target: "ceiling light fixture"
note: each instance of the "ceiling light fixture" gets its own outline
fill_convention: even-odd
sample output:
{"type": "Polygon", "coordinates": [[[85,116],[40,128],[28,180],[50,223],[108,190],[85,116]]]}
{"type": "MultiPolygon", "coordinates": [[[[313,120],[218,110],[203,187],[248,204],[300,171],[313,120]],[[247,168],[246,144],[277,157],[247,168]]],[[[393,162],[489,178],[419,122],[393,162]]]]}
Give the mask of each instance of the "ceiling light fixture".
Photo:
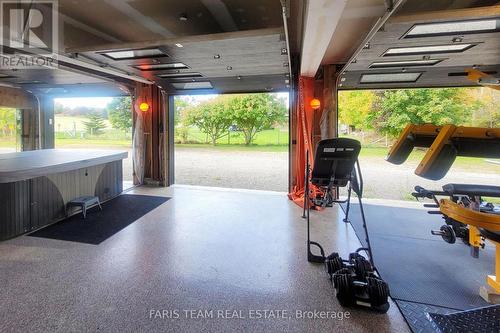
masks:
{"type": "Polygon", "coordinates": [[[214,59],[219,59],[222,57],[218,54],[215,54],[214,57],[214,59]]]}
{"type": "Polygon", "coordinates": [[[233,69],[232,66],[227,66],[226,68],[228,71],[233,69]]]}
{"type": "Polygon", "coordinates": [[[414,60],[391,61],[383,62],[374,62],[368,67],[371,68],[384,68],[405,67],[409,67],[428,66],[432,66],[437,64],[444,60],[445,59],[432,59],[428,58],[430,59],[414,60]]]}
{"type": "Polygon", "coordinates": [[[178,43],[176,43],[175,46],[179,47],[177,48],[181,48],[184,46],[182,44],[178,43]]]}
{"type": "Polygon", "coordinates": [[[188,69],[189,67],[183,63],[182,62],[178,62],[176,63],[166,63],[150,64],[146,64],[134,65],[133,67],[142,71],[162,70],[177,69],[188,69]]]}
{"type": "Polygon", "coordinates": [[[423,46],[401,47],[390,48],[381,55],[383,56],[393,56],[414,55],[425,54],[448,53],[460,53],[471,48],[477,44],[465,43],[467,44],[449,44],[435,45],[423,46]]]}
{"type": "Polygon", "coordinates": [[[416,24],[402,37],[406,38],[410,38],[451,35],[464,34],[476,34],[500,31],[500,19],[494,18],[493,19],[471,20],[444,22],[439,22],[416,24]]]}
{"type": "Polygon", "coordinates": [[[405,72],[403,73],[376,73],[364,74],[361,76],[360,83],[364,84],[377,83],[409,83],[416,82],[422,74],[421,72],[405,72]]]}
{"type": "Polygon", "coordinates": [[[99,54],[105,56],[114,60],[128,60],[135,59],[150,58],[165,57],[169,56],[159,49],[154,48],[152,49],[146,49],[124,50],[118,51],[100,52],[99,54]]]}
{"type": "Polygon", "coordinates": [[[180,13],[179,20],[182,21],[187,21],[188,19],[188,17],[186,13],[182,13],[181,15],[180,13]]]}
{"type": "Polygon", "coordinates": [[[463,38],[461,37],[454,37],[452,40],[453,43],[458,43],[463,41],[463,38]]]}
{"type": "Polygon", "coordinates": [[[203,75],[199,73],[195,72],[190,72],[192,73],[186,72],[182,73],[164,73],[158,74],[155,76],[162,78],[174,78],[172,79],[179,78],[188,78],[199,77],[203,77],[203,75]]]}
{"type": "Polygon", "coordinates": [[[212,89],[213,87],[210,81],[200,81],[196,82],[190,82],[172,83],[172,85],[175,89],[179,90],[190,89],[212,89]]]}

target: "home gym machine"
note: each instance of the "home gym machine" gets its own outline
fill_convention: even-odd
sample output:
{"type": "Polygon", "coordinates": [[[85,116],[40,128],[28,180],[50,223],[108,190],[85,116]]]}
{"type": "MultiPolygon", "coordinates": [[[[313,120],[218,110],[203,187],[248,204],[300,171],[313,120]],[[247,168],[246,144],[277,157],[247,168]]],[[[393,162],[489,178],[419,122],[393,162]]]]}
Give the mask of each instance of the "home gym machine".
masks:
{"type": "MultiPolygon", "coordinates": [[[[416,199],[425,198],[433,200],[433,204],[424,204],[428,208],[436,208],[428,213],[441,215],[446,223],[438,230],[430,231],[434,235],[440,236],[448,243],[455,243],[457,238],[461,239],[469,248],[472,256],[478,259],[480,249],[484,248],[486,239],[496,246],[496,262],[495,275],[488,275],[486,280],[488,287],[482,287],[479,292],[483,298],[490,302],[499,302],[500,295],[500,208],[491,203],[484,200],[485,197],[500,198],[500,186],[468,184],[447,184],[442,186],[442,190],[428,190],[416,185],[413,195],[416,199]]],[[[404,130],[395,144],[390,151],[387,160],[392,163],[399,164],[404,162],[415,147],[425,147],[429,148],[416,170],[416,174],[426,179],[437,180],[445,176],[457,156],[492,158],[500,158],[500,128],[459,127],[452,125],[439,126],[429,125],[416,125],[410,124],[404,130]]]]}
{"type": "Polygon", "coordinates": [[[346,138],[324,139],[318,143],[314,161],[314,167],[310,170],[309,153],[306,154],[304,209],[303,215],[307,220],[307,256],[309,262],[324,264],[336,293],[336,296],[342,306],[364,306],[383,313],[387,312],[389,308],[388,298],[389,290],[387,283],[376,275],[362,201],[363,181],[358,159],[361,146],[358,141],[346,138]],[[337,203],[347,203],[346,214],[344,221],[348,221],[351,196],[351,191],[357,195],[367,246],[359,248],[344,261],[336,251],[327,257],[323,248],[319,243],[310,240],[310,215],[311,203],[320,207],[330,207],[337,203]],[[340,187],[348,187],[348,199],[341,201],[336,199],[336,190],[340,187]],[[311,250],[312,245],[319,249],[320,254],[314,254],[311,250]],[[360,253],[364,252],[368,255],[368,259],[360,253]],[[312,184],[315,188],[312,192],[312,184]]]}

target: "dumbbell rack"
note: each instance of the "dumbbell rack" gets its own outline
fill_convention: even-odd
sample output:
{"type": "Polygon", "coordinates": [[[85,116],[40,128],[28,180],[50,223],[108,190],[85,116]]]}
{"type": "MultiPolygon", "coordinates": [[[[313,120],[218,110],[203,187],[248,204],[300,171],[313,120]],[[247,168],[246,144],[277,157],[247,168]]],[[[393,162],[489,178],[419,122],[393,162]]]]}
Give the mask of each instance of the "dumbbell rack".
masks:
{"type": "Polygon", "coordinates": [[[303,217],[307,219],[307,257],[309,262],[318,263],[323,263],[329,276],[336,293],[337,298],[342,306],[359,306],[368,307],[376,311],[384,313],[388,311],[389,307],[388,299],[389,295],[389,289],[387,283],[376,275],[371,247],[362,200],[363,186],[363,180],[359,160],[356,160],[354,168],[351,173],[348,183],[348,196],[347,200],[332,200],[331,203],[347,203],[344,222],[349,222],[348,218],[350,209],[351,192],[354,191],[358,199],[363,226],[365,234],[366,247],[361,247],[349,255],[349,259],[345,260],[340,257],[338,253],[333,253],[326,257],[323,247],[317,242],[310,240],[310,201],[309,197],[310,189],[309,182],[310,172],[309,155],[307,152],[306,159],[304,204],[303,217]],[[311,249],[312,245],[319,249],[320,255],[314,254],[311,249]],[[359,253],[365,251],[368,255],[368,260],[359,253]]]}

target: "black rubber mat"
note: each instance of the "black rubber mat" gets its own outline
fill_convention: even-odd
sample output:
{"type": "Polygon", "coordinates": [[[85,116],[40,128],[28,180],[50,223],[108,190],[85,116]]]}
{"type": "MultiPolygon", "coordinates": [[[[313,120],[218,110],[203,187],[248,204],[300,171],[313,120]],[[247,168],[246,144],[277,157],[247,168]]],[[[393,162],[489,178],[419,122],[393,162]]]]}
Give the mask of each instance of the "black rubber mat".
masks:
{"type": "Polygon", "coordinates": [[[97,245],[115,234],[170,199],[165,197],[124,194],[103,204],[101,212],[97,206],[87,211],[87,218],[83,219],[82,214],[77,214],[55,224],[29,234],[29,236],[71,241],[97,245]]]}
{"type": "MultiPolygon", "coordinates": [[[[380,274],[389,284],[392,297],[397,301],[405,301],[457,310],[465,310],[489,305],[479,295],[479,287],[485,284],[487,275],[492,273],[494,266],[494,247],[487,242],[485,249],[480,251],[480,257],[476,259],[470,256],[468,247],[459,240],[454,244],[445,243],[439,236],[430,235],[430,229],[438,229],[444,223],[439,215],[430,215],[424,210],[365,204],[365,211],[375,264],[380,274]]],[[[358,205],[353,205],[349,217],[359,239],[365,245],[363,228],[358,205]]]]}

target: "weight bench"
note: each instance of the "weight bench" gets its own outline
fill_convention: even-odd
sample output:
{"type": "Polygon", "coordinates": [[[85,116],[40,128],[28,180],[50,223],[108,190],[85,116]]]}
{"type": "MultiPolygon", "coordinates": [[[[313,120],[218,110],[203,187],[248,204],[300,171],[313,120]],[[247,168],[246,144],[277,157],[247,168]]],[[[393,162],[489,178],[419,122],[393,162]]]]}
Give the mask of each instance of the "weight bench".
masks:
{"type": "Polygon", "coordinates": [[[98,205],[100,209],[101,210],[102,210],[102,206],[101,206],[99,198],[96,196],[84,196],[72,200],[67,203],[67,208],[74,207],[79,207],[81,208],[84,219],[86,218],[87,209],[91,208],[93,206],[98,205]]]}

